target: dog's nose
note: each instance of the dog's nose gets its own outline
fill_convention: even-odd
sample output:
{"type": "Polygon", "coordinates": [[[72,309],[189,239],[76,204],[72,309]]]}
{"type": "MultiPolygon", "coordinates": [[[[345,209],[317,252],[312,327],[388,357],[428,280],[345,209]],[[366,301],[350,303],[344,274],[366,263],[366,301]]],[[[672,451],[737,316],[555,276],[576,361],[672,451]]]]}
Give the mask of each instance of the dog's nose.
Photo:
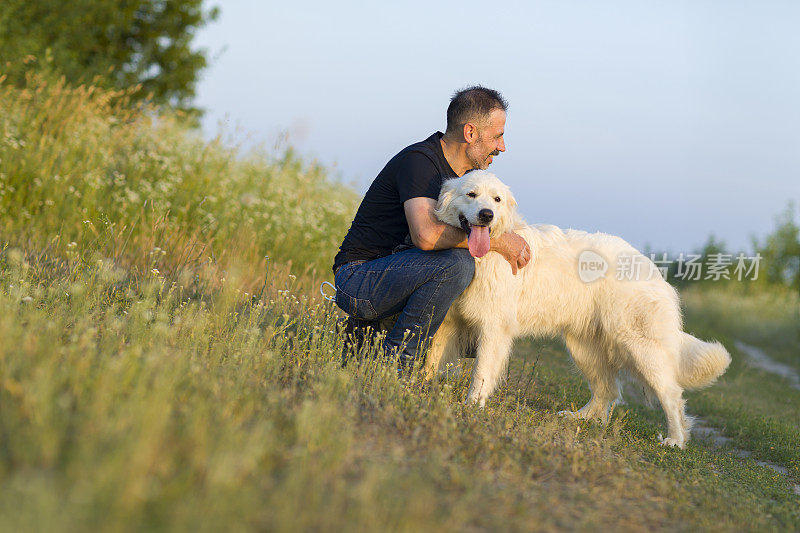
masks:
{"type": "Polygon", "coordinates": [[[488,209],[481,209],[478,213],[478,218],[479,222],[485,224],[489,222],[493,219],[493,214],[492,210],[488,209]]]}

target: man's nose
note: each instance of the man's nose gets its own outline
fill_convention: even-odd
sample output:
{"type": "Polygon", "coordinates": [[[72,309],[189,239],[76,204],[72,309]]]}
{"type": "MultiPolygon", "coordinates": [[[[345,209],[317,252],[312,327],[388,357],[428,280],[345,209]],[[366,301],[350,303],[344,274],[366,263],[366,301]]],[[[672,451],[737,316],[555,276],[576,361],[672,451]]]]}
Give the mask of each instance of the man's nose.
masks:
{"type": "Polygon", "coordinates": [[[506,150],[504,139],[501,138],[498,147],[497,145],[497,149],[501,152],[505,152],[506,150]]]}

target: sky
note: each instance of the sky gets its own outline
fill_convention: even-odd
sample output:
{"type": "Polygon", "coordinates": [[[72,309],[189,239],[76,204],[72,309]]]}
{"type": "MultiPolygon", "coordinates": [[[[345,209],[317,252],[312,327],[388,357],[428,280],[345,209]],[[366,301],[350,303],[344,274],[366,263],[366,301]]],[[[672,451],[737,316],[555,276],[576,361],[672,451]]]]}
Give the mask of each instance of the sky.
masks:
{"type": "Polygon", "coordinates": [[[206,109],[202,130],[208,138],[221,134],[245,146],[290,144],[300,155],[327,165],[335,178],[363,193],[387,161],[402,148],[445,128],[445,112],[453,91],[477,83],[499,90],[510,101],[505,136],[507,150],[488,168],[510,186],[527,221],[619,235],[638,248],[677,253],[697,250],[712,234],[734,251],[751,251],[751,237],[762,238],[775,227],[775,219],[792,200],[800,208],[800,24],[800,1],[694,1],[364,2],[268,2],[224,0],[219,19],[198,32],[194,43],[208,52],[210,63],[197,87],[197,105],[206,109]]]}

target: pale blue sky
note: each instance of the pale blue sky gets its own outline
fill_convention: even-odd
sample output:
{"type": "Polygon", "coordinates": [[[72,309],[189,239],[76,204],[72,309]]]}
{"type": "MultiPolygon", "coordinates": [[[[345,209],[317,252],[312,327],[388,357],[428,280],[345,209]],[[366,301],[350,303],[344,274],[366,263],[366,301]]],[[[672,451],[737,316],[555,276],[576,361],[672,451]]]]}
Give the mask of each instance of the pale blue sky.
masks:
{"type": "Polygon", "coordinates": [[[289,130],[290,142],[303,155],[320,160],[363,192],[390,157],[407,145],[445,128],[445,109],[453,90],[476,82],[500,90],[510,102],[506,135],[507,151],[489,168],[512,187],[526,220],[620,235],[636,246],[678,252],[698,248],[712,232],[733,248],[750,249],[750,236],[767,234],[790,199],[800,200],[800,2],[752,1],[604,1],[580,2],[563,0],[543,2],[266,2],[220,1],[221,19],[199,32],[196,43],[210,51],[212,62],[199,85],[197,104],[208,109],[203,130],[211,137],[221,128],[248,142],[273,145],[280,132],[289,130]]]}

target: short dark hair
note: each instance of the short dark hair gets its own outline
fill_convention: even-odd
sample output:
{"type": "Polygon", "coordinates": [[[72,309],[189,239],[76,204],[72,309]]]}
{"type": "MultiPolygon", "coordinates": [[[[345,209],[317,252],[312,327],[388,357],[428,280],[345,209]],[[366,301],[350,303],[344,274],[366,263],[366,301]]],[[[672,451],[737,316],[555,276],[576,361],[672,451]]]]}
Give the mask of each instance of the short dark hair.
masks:
{"type": "Polygon", "coordinates": [[[486,118],[495,109],[507,110],[508,103],[499,92],[479,85],[475,85],[460,90],[454,93],[447,110],[447,120],[446,133],[451,134],[457,134],[459,129],[465,124],[476,119],[486,118]]]}

